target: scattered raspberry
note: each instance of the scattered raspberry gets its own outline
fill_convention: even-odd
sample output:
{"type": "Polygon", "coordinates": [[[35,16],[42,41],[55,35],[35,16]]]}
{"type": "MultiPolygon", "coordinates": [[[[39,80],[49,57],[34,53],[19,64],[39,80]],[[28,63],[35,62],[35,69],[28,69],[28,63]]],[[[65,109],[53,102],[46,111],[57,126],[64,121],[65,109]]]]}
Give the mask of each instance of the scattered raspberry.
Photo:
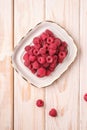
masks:
{"type": "Polygon", "coordinates": [[[51,56],[47,56],[46,59],[47,63],[52,63],[53,61],[53,57],[51,56]]]}
{"type": "Polygon", "coordinates": [[[24,65],[31,70],[31,72],[35,74],[39,77],[42,77],[50,75],[55,69],[58,64],[63,62],[63,61],[67,54],[68,53],[67,44],[65,41],[62,41],[53,34],[53,32],[48,29],[46,30],[40,35],[34,38],[33,39],[33,44],[25,46],[24,51],[25,49],[25,54],[23,55],[24,65]]]}
{"type": "Polygon", "coordinates": [[[44,101],[40,99],[39,98],[36,102],[36,104],[39,108],[40,107],[44,106],[44,101]]]}
{"type": "Polygon", "coordinates": [[[84,96],[84,99],[87,103],[87,92],[84,96]]]}
{"type": "Polygon", "coordinates": [[[38,77],[42,77],[46,76],[46,69],[42,67],[37,70],[37,75],[38,77]]]}
{"type": "Polygon", "coordinates": [[[49,111],[49,115],[53,117],[56,117],[57,116],[57,112],[55,108],[53,108],[49,111]]]}

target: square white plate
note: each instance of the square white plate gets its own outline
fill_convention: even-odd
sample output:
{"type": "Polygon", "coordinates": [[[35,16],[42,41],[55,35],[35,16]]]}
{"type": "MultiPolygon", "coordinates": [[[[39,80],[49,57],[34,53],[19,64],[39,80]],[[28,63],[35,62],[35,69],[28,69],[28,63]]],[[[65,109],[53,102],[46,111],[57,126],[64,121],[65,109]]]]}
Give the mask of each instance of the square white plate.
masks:
{"type": "Polygon", "coordinates": [[[51,84],[53,82],[58,78],[67,70],[69,66],[74,60],[76,56],[77,52],[77,48],[73,40],[69,34],[61,27],[57,24],[53,22],[49,21],[44,21],[46,22],[42,22],[36,25],[33,29],[29,30],[29,32],[20,40],[19,44],[15,47],[14,52],[12,56],[12,63],[14,67],[21,75],[23,77],[27,80],[32,84],[40,88],[43,87],[47,86],[51,84]],[[44,76],[46,77],[40,78],[38,77],[29,70],[23,63],[22,57],[23,55],[25,46],[31,44],[33,39],[35,36],[39,36],[40,34],[46,30],[47,29],[51,30],[54,34],[62,40],[67,42],[68,46],[68,54],[64,60],[63,63],[58,65],[55,69],[49,76],[44,76]]]}

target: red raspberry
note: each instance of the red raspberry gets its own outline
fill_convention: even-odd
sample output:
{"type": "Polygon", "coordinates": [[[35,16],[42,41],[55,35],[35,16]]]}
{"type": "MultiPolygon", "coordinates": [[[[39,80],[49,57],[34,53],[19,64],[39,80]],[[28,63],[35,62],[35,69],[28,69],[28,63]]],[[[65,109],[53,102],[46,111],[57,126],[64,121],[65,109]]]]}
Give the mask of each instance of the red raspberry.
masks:
{"type": "Polygon", "coordinates": [[[48,77],[51,73],[52,72],[48,69],[47,68],[46,74],[48,77]]]}
{"type": "Polygon", "coordinates": [[[33,53],[36,57],[38,54],[38,49],[36,47],[33,51],[33,53]]]}
{"type": "Polygon", "coordinates": [[[38,69],[40,66],[38,62],[37,61],[33,62],[32,66],[33,64],[33,69],[38,69]]]}
{"type": "Polygon", "coordinates": [[[49,55],[51,55],[51,56],[55,54],[56,54],[56,50],[52,49],[49,49],[49,55]]]}
{"type": "Polygon", "coordinates": [[[57,45],[55,43],[51,43],[53,44],[49,45],[49,48],[52,49],[56,50],[57,49],[57,45]]]}
{"type": "Polygon", "coordinates": [[[47,43],[50,44],[54,42],[54,38],[52,37],[48,37],[47,39],[47,43]]]}
{"type": "Polygon", "coordinates": [[[28,67],[30,63],[29,60],[25,60],[27,61],[24,61],[24,65],[27,67],[28,67]]]}
{"type": "Polygon", "coordinates": [[[44,64],[46,60],[45,61],[45,57],[40,56],[39,58],[38,56],[38,61],[40,64],[44,64]]]}
{"type": "Polygon", "coordinates": [[[29,51],[31,48],[30,44],[29,46],[28,44],[25,48],[25,51],[29,51]]]}
{"type": "Polygon", "coordinates": [[[31,65],[30,63],[28,67],[31,71],[33,68],[32,63],[31,65]]]}
{"type": "Polygon", "coordinates": [[[47,56],[46,59],[47,63],[52,63],[53,61],[53,57],[51,56],[47,56]]]}
{"type": "Polygon", "coordinates": [[[53,32],[48,29],[44,32],[47,34],[49,35],[47,36],[54,36],[54,34],[52,33],[53,32]]]}
{"type": "Polygon", "coordinates": [[[36,56],[32,55],[29,56],[29,61],[34,62],[36,60],[36,56]]]}
{"type": "Polygon", "coordinates": [[[29,54],[27,53],[25,53],[23,57],[24,60],[28,60],[29,58],[29,54]]]}
{"type": "Polygon", "coordinates": [[[59,59],[64,59],[66,56],[66,52],[62,51],[60,51],[58,55],[59,57],[59,59]]]}
{"type": "Polygon", "coordinates": [[[32,45],[29,51],[28,49],[28,54],[31,55],[33,55],[33,50],[36,48],[33,46],[32,45]]]}
{"type": "Polygon", "coordinates": [[[63,40],[62,45],[65,47],[67,47],[67,43],[64,41],[63,40]]]}
{"type": "Polygon", "coordinates": [[[41,44],[37,43],[35,46],[35,48],[40,49],[41,48],[41,44]]]}
{"type": "Polygon", "coordinates": [[[37,70],[37,75],[38,77],[42,77],[46,76],[46,69],[42,67],[37,70]]]}
{"type": "Polygon", "coordinates": [[[54,62],[50,64],[50,70],[52,70],[55,68],[57,64],[55,61],[54,62]],[[53,68],[53,69],[52,69],[52,68],[53,68]]]}
{"type": "Polygon", "coordinates": [[[48,64],[47,62],[43,64],[43,67],[48,68],[49,66],[49,62],[48,64]]]}
{"type": "Polygon", "coordinates": [[[87,103],[87,92],[84,96],[84,99],[87,103]]]}
{"type": "Polygon", "coordinates": [[[41,39],[44,40],[48,39],[47,38],[47,34],[46,33],[42,33],[41,35],[41,39]]]}
{"type": "Polygon", "coordinates": [[[54,42],[57,46],[58,48],[61,44],[61,40],[58,38],[56,38],[54,42]]]}
{"type": "Polygon", "coordinates": [[[39,108],[40,107],[44,106],[44,101],[40,99],[39,98],[36,102],[36,104],[39,108]]]}
{"type": "Polygon", "coordinates": [[[53,117],[56,117],[57,116],[57,112],[55,108],[53,108],[49,111],[49,115],[53,117]]]}
{"type": "Polygon", "coordinates": [[[59,47],[60,52],[61,51],[64,51],[65,49],[65,47],[63,45],[59,47]]]}
{"type": "Polygon", "coordinates": [[[43,47],[47,50],[49,49],[49,47],[47,43],[45,43],[43,47]]]}
{"type": "Polygon", "coordinates": [[[36,46],[37,43],[40,43],[40,38],[39,37],[35,37],[33,40],[33,42],[36,46]]]}
{"type": "Polygon", "coordinates": [[[32,68],[31,71],[34,75],[35,74],[37,70],[32,68]]]}
{"type": "Polygon", "coordinates": [[[49,69],[52,73],[54,71],[55,67],[53,68],[54,67],[49,67],[49,69]]]}
{"type": "Polygon", "coordinates": [[[42,48],[40,48],[39,53],[39,54],[44,55],[46,52],[46,48],[44,47],[42,48]]]}

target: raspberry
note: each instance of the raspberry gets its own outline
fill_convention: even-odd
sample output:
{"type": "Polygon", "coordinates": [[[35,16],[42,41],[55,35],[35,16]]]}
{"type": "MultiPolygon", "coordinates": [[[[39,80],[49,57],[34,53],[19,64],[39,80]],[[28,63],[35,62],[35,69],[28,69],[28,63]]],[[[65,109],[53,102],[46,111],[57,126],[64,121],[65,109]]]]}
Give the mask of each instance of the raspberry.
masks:
{"type": "Polygon", "coordinates": [[[51,68],[55,68],[57,64],[58,63],[54,62],[50,64],[50,70],[54,70],[51,68]]]}
{"type": "Polygon", "coordinates": [[[50,44],[54,42],[54,38],[52,37],[48,37],[47,39],[47,43],[50,44]]]}
{"type": "Polygon", "coordinates": [[[48,68],[49,67],[49,63],[45,62],[47,63],[43,64],[43,67],[48,68]]]}
{"type": "Polygon", "coordinates": [[[41,44],[37,43],[36,45],[35,43],[35,47],[38,49],[42,48],[41,47],[41,44]]]}
{"type": "Polygon", "coordinates": [[[35,37],[33,40],[33,42],[36,46],[37,43],[40,43],[40,38],[39,37],[35,37]]]}
{"type": "Polygon", "coordinates": [[[40,107],[44,106],[44,101],[40,99],[39,98],[36,102],[36,104],[39,108],[40,107]]]}
{"type": "Polygon", "coordinates": [[[65,47],[67,47],[67,43],[64,41],[63,40],[62,45],[65,47]]]}
{"type": "Polygon", "coordinates": [[[36,47],[33,51],[33,53],[36,57],[38,54],[38,49],[36,47]]]}
{"type": "Polygon", "coordinates": [[[38,69],[40,66],[38,62],[36,61],[31,65],[33,65],[33,69],[38,69]]]}
{"type": "Polygon", "coordinates": [[[41,35],[41,39],[44,40],[48,39],[47,38],[47,34],[46,33],[42,33],[41,35]]]}
{"type": "Polygon", "coordinates": [[[47,68],[46,74],[48,77],[51,73],[52,72],[48,69],[47,68]]]}
{"type": "Polygon", "coordinates": [[[57,49],[57,45],[54,43],[53,43],[48,47],[51,49],[57,50],[55,49],[57,49]]]}
{"type": "Polygon", "coordinates": [[[84,96],[84,99],[87,103],[87,92],[84,96]]]}
{"type": "Polygon", "coordinates": [[[39,54],[44,55],[46,52],[46,48],[44,47],[45,48],[40,48],[39,53],[39,54]]]}
{"type": "Polygon", "coordinates": [[[64,51],[65,49],[65,47],[63,45],[59,47],[60,52],[61,51],[64,51]]]}
{"type": "Polygon", "coordinates": [[[62,51],[60,51],[58,55],[59,57],[59,59],[64,59],[66,56],[66,52],[62,51]]]}
{"type": "Polygon", "coordinates": [[[28,60],[29,58],[29,54],[27,53],[25,53],[23,57],[24,60],[28,60]]]}
{"type": "Polygon", "coordinates": [[[54,36],[54,34],[52,33],[53,32],[47,29],[47,30],[44,32],[50,36],[54,36]]]}
{"type": "Polygon", "coordinates": [[[58,38],[56,38],[54,42],[57,46],[58,48],[61,44],[61,40],[58,38]]]}
{"type": "Polygon", "coordinates": [[[53,57],[51,56],[47,56],[46,59],[47,63],[52,63],[53,61],[53,57]]]}
{"type": "Polygon", "coordinates": [[[57,116],[57,112],[55,108],[53,108],[49,111],[49,115],[53,117],[56,117],[57,116]]]}
{"type": "Polygon", "coordinates": [[[44,77],[46,74],[46,69],[42,67],[38,69],[37,72],[37,76],[40,77],[44,77]]]}
{"type": "Polygon", "coordinates": [[[29,56],[29,61],[34,62],[36,60],[36,56],[32,55],[29,56]]]}
{"type": "Polygon", "coordinates": [[[25,47],[25,51],[29,51],[31,48],[31,46],[29,45],[25,47]]]}
{"type": "Polygon", "coordinates": [[[30,63],[29,64],[29,60],[26,60],[24,63],[25,66],[28,67],[30,63]]]}
{"type": "Polygon", "coordinates": [[[57,51],[53,49],[49,49],[49,55],[51,56],[55,54],[56,52],[57,51]]]}
{"type": "Polygon", "coordinates": [[[32,68],[31,71],[34,75],[35,74],[37,70],[32,68]]]}
{"type": "Polygon", "coordinates": [[[31,65],[30,63],[28,67],[31,71],[33,68],[32,63],[31,65]]]}
{"type": "Polygon", "coordinates": [[[28,49],[28,54],[31,55],[33,55],[33,50],[36,48],[33,46],[32,45],[29,51],[28,49]]]}
{"type": "Polygon", "coordinates": [[[40,57],[42,56],[38,57],[38,61],[40,64],[44,64],[46,60],[45,61],[45,57],[40,57]]]}

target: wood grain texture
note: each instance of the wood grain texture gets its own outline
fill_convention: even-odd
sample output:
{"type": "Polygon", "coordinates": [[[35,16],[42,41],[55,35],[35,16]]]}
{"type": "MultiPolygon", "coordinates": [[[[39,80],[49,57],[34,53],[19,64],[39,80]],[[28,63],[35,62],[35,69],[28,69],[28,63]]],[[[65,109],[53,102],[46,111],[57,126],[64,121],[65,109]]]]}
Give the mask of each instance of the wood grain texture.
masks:
{"type": "Polygon", "coordinates": [[[11,64],[10,60],[11,61],[10,55],[13,47],[13,19],[12,14],[13,10],[12,1],[10,0],[4,1],[6,0],[0,0],[0,130],[13,130],[13,72],[11,64]]]}
{"type": "MultiPolygon", "coordinates": [[[[14,122],[14,129],[17,130],[44,130],[44,108],[40,111],[41,110],[37,108],[35,104],[37,99],[40,98],[42,98],[44,101],[44,89],[39,89],[33,86],[31,86],[25,81],[16,73],[15,72],[14,87],[14,122]]],[[[26,0],[26,2],[23,0],[15,0],[14,5],[14,33],[15,45],[19,44],[18,43],[18,42],[22,36],[26,35],[26,34],[28,31],[30,29],[36,25],[36,24],[44,19],[44,1],[38,0],[37,1],[33,0],[26,0]],[[39,4],[40,2],[40,6],[39,4]]]]}
{"type": "MultiPolygon", "coordinates": [[[[46,88],[46,109],[46,115],[45,120],[46,124],[45,129],[48,130],[79,130],[79,91],[79,61],[78,57],[80,56],[77,56],[77,58],[75,62],[69,67],[68,71],[63,74],[60,79],[56,80],[53,84],[46,88]],[[49,117],[48,114],[49,110],[53,107],[56,108],[58,111],[58,117],[54,118],[49,117]]],[[[60,0],[62,1],[55,0],[51,2],[49,1],[51,0],[46,0],[46,19],[49,19],[55,21],[59,24],[63,26],[73,37],[76,42],[77,46],[79,45],[79,0],[71,0],[73,1],[67,0],[60,0]]]]}
{"type": "Polygon", "coordinates": [[[86,66],[87,68],[87,57],[86,59],[87,51],[87,34],[86,36],[87,30],[87,8],[86,4],[87,6],[87,1],[85,0],[81,0],[80,3],[80,88],[81,98],[80,102],[81,112],[80,110],[81,114],[80,112],[81,116],[80,114],[81,124],[81,130],[87,130],[87,102],[84,101],[84,97],[83,99],[85,93],[87,93],[87,77],[86,75],[87,71],[86,66]]]}

